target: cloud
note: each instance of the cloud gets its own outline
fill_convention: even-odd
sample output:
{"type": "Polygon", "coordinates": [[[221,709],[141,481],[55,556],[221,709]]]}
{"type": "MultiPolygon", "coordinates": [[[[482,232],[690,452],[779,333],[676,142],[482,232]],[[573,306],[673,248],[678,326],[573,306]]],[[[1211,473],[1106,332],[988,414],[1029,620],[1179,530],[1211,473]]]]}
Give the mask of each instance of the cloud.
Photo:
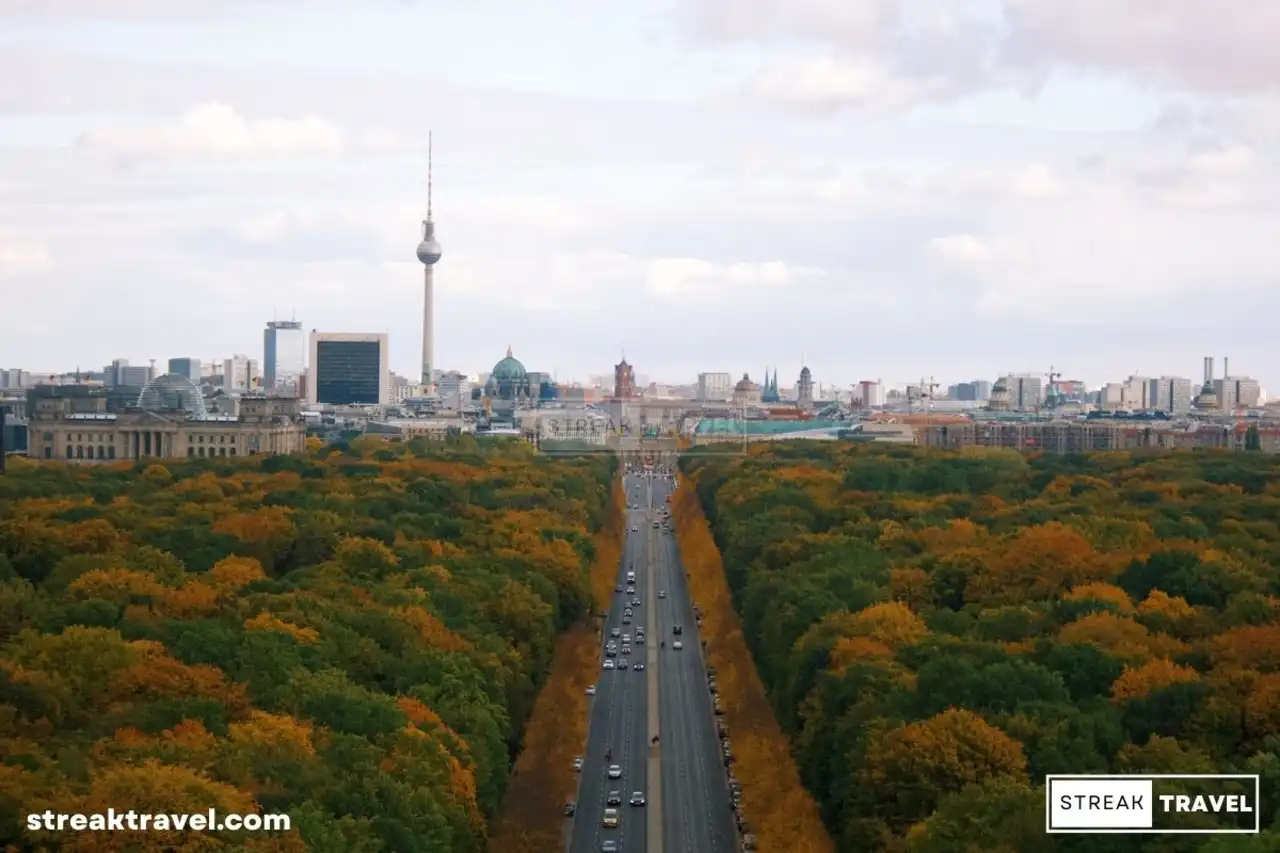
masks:
{"type": "Polygon", "coordinates": [[[943,5],[929,0],[876,0],[864,3],[842,3],[831,0],[691,0],[682,21],[688,33],[703,44],[718,46],[752,44],[793,50],[797,44],[827,54],[822,58],[767,64],[749,91],[770,99],[831,106],[905,106],[917,103],[947,101],[982,89],[1005,88],[1031,92],[1065,69],[1087,69],[1122,75],[1177,91],[1244,95],[1280,92],[1280,55],[1273,49],[1274,33],[1280,30],[1280,9],[1269,3],[1246,3],[1225,16],[1220,3],[1203,0],[995,0],[989,3],[961,0],[943,5]]]}
{"type": "Polygon", "coordinates": [[[47,248],[42,245],[5,237],[0,234],[0,277],[23,277],[47,274],[54,268],[53,258],[47,248]]]}
{"type": "Polygon", "coordinates": [[[694,258],[661,258],[649,262],[646,272],[646,286],[649,292],[661,299],[682,303],[757,295],[762,291],[774,295],[781,295],[786,287],[823,276],[824,270],[792,265],[779,261],[759,263],[743,263],[720,264],[694,258]]]}
{"type": "Polygon", "coordinates": [[[227,103],[209,102],[190,108],[175,122],[92,130],[79,137],[80,147],[118,155],[166,158],[235,159],[274,157],[334,156],[350,150],[385,151],[396,145],[393,135],[377,131],[354,139],[327,120],[314,116],[293,119],[276,117],[257,119],[247,118],[227,103]]]}
{"type": "Polygon", "coordinates": [[[970,234],[959,234],[934,238],[929,245],[930,252],[937,257],[947,261],[956,261],[966,263],[987,263],[1000,260],[1006,260],[1017,255],[1017,246],[1007,241],[982,239],[970,234]]]}

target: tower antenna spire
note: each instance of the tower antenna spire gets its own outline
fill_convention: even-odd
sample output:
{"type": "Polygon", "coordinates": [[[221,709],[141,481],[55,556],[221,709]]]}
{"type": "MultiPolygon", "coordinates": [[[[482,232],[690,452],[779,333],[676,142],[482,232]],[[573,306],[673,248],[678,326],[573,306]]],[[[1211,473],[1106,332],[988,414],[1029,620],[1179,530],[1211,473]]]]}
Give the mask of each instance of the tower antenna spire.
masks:
{"type": "Polygon", "coordinates": [[[433,133],[429,130],[428,137],[428,195],[427,222],[432,222],[432,140],[433,133]]]}

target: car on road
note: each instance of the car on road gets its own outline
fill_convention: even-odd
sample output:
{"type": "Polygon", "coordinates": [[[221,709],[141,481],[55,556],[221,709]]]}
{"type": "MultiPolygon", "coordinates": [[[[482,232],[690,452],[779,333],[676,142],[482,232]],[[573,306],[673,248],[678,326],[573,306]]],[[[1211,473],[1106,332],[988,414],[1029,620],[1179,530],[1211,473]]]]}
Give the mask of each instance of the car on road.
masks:
{"type": "Polygon", "coordinates": [[[610,670],[615,668],[615,664],[613,659],[606,658],[603,664],[603,669],[610,670]]]}
{"type": "Polygon", "coordinates": [[[664,599],[666,598],[666,594],[665,590],[659,590],[658,595],[659,599],[664,599]]]}
{"type": "Polygon", "coordinates": [[[677,624],[673,626],[673,635],[682,635],[683,629],[682,625],[677,624]]]}
{"type": "Polygon", "coordinates": [[[632,532],[638,532],[638,527],[634,525],[630,528],[632,532]]]}
{"type": "Polygon", "coordinates": [[[634,616],[633,610],[629,607],[624,608],[623,616],[634,616]]]}
{"type": "Polygon", "coordinates": [[[626,590],[627,594],[634,594],[636,589],[632,586],[628,586],[626,590]]]}
{"type": "Polygon", "coordinates": [[[620,848],[617,843],[617,842],[611,839],[606,839],[601,844],[601,853],[620,853],[620,848]]]}
{"type": "MultiPolygon", "coordinates": [[[[683,650],[683,645],[682,641],[677,640],[673,642],[673,650],[683,650]]],[[[606,661],[606,664],[610,662],[606,661]]]]}
{"type": "Polygon", "coordinates": [[[566,817],[573,817],[576,811],[576,804],[571,801],[565,804],[563,812],[566,817]]]}
{"type": "Polygon", "coordinates": [[[636,791],[632,794],[629,802],[632,807],[642,807],[646,805],[646,801],[643,792],[636,791]]]}
{"type": "Polygon", "coordinates": [[[602,820],[602,825],[607,828],[614,828],[618,827],[620,820],[619,812],[617,808],[607,808],[604,813],[602,820]]]}
{"type": "Polygon", "coordinates": [[[620,637],[621,633],[620,629],[615,628],[611,629],[610,636],[616,638],[620,637]]]}
{"type": "Polygon", "coordinates": [[[583,758],[580,756],[573,758],[573,767],[575,771],[580,772],[583,768],[583,758]]]}
{"type": "Polygon", "coordinates": [[[636,638],[636,645],[645,645],[645,636],[642,634],[638,634],[636,638]]]}
{"type": "Polygon", "coordinates": [[[623,591],[623,586],[620,584],[615,586],[615,593],[622,593],[623,591]]]}
{"type": "Polygon", "coordinates": [[[607,799],[607,806],[613,807],[616,806],[620,806],[622,801],[621,792],[617,790],[614,790],[609,792],[607,799]]]}
{"type": "Polygon", "coordinates": [[[622,619],[622,625],[628,625],[632,624],[632,617],[628,616],[624,616],[622,619]]]}
{"type": "Polygon", "coordinates": [[[642,662],[638,662],[634,664],[633,669],[636,671],[642,671],[646,668],[642,662]]]}
{"type": "Polygon", "coordinates": [[[595,685],[588,685],[585,691],[586,695],[591,696],[596,695],[596,690],[595,685]]]}
{"type": "Polygon", "coordinates": [[[631,642],[631,634],[624,634],[621,638],[621,642],[625,645],[631,642]]]}
{"type": "Polygon", "coordinates": [[[616,668],[619,670],[624,670],[628,669],[628,663],[626,659],[619,660],[616,668]]]}
{"type": "Polygon", "coordinates": [[[611,779],[620,779],[622,776],[622,768],[616,764],[611,764],[608,769],[608,777],[611,779]]]}

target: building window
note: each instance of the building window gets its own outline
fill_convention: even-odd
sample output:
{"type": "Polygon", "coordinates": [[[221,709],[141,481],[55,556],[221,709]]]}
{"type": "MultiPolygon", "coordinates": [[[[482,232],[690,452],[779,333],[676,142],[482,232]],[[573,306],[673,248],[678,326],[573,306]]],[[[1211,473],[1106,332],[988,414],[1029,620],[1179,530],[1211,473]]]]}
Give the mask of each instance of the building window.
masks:
{"type": "Polygon", "coordinates": [[[76,450],[76,458],[84,458],[84,449],[82,445],[77,445],[76,450]]]}
{"type": "Polygon", "coordinates": [[[73,450],[72,446],[68,443],[66,450],[66,458],[73,458],[73,450]]]}
{"type": "Polygon", "coordinates": [[[105,458],[105,450],[103,446],[99,445],[96,449],[96,458],[100,460],[105,458]]]}
{"type": "Polygon", "coordinates": [[[203,447],[199,447],[198,454],[200,457],[204,457],[206,455],[205,452],[205,448],[203,447]]]}
{"type": "Polygon", "coordinates": [[[116,457],[116,450],[114,444],[107,446],[107,458],[114,460],[116,457]]]}
{"type": "Polygon", "coordinates": [[[234,446],[229,449],[229,455],[234,457],[237,453],[236,449],[234,446]]]}
{"type": "Polygon", "coordinates": [[[188,446],[188,457],[195,457],[195,446],[188,446]]]}
{"type": "Polygon", "coordinates": [[[47,445],[44,449],[44,459],[52,459],[52,448],[47,445]]]}
{"type": "Polygon", "coordinates": [[[225,457],[226,455],[226,449],[225,447],[221,447],[220,449],[219,447],[219,455],[225,457]]]}

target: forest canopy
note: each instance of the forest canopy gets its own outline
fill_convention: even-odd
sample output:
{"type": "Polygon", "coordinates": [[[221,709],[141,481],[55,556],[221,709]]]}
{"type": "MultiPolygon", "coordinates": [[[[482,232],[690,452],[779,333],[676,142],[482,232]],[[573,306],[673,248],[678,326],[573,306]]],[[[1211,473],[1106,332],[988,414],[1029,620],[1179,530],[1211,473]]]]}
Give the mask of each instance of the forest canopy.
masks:
{"type": "MultiPolygon", "coordinates": [[[[522,443],[479,443],[466,436],[443,444],[360,439],[300,455],[77,467],[18,462],[0,481],[0,847],[70,849],[65,834],[26,834],[21,818],[31,812],[90,813],[115,809],[288,813],[295,831],[248,840],[245,849],[423,853],[484,850],[487,823],[498,808],[522,729],[551,661],[556,636],[590,610],[591,537],[609,513],[613,458],[541,456],[522,443]]],[[[76,841],[76,850],[128,850],[129,832],[76,841]]],[[[151,834],[133,838],[154,849],[162,840],[151,834]]]]}
{"type": "Polygon", "coordinates": [[[709,519],[753,657],[802,772],[840,849],[921,853],[1114,851],[1269,851],[1280,848],[1272,831],[1258,836],[1046,836],[1042,785],[1046,773],[1261,773],[1264,830],[1275,822],[1280,783],[1280,456],[1244,453],[1039,455],[981,448],[958,452],[817,442],[787,442],[753,447],[748,454],[689,457],[681,462],[709,519]]]}

